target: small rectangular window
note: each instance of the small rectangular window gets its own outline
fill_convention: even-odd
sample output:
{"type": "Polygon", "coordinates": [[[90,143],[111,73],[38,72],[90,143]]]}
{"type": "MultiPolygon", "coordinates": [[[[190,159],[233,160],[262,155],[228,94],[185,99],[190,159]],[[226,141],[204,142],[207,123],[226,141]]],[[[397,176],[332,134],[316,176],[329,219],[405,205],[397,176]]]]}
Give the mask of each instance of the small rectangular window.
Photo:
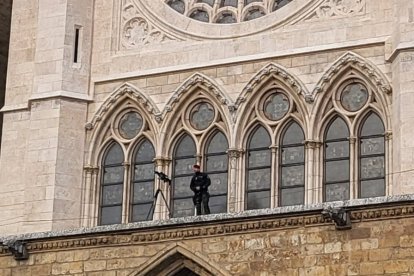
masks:
{"type": "Polygon", "coordinates": [[[81,27],[79,26],[75,26],[75,32],[74,43],[73,62],[76,64],[80,63],[81,59],[80,57],[81,51],[81,35],[82,37],[81,27]]]}

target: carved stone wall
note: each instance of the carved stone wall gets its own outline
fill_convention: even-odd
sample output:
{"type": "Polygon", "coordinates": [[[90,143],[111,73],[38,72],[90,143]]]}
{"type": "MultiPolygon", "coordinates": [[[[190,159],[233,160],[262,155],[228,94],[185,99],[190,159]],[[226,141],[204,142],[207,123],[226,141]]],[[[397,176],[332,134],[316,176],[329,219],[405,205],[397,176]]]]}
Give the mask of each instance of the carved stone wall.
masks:
{"type": "MultiPolygon", "coordinates": [[[[414,204],[393,202],[393,204],[381,204],[375,207],[350,207],[352,224],[352,230],[337,231],[332,223],[322,218],[319,210],[304,212],[294,215],[277,214],[250,218],[220,220],[203,224],[176,225],[172,224],[149,229],[138,225],[122,230],[100,229],[90,230],[82,235],[82,231],[75,232],[47,233],[29,236],[13,237],[27,239],[26,246],[30,256],[28,260],[16,261],[7,249],[0,250],[0,275],[118,275],[160,275],[164,272],[186,268],[200,275],[272,275],[288,276],[309,275],[410,275],[414,273],[413,249],[414,204]]],[[[11,241],[3,240],[6,244],[11,241]]]]}

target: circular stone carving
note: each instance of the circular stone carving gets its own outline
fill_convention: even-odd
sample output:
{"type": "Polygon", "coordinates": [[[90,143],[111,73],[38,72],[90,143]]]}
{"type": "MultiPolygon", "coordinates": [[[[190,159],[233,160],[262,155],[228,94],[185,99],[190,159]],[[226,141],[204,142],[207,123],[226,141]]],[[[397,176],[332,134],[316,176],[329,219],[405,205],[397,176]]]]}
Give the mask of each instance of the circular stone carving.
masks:
{"type": "Polygon", "coordinates": [[[143,119],[142,119],[141,115],[136,112],[129,112],[125,114],[124,114],[120,120],[119,123],[119,132],[122,137],[126,139],[131,139],[135,137],[140,131],[142,127],[143,123],[143,119]]]}
{"type": "Polygon", "coordinates": [[[363,85],[359,83],[351,83],[344,88],[341,94],[341,104],[345,110],[352,112],[358,111],[359,110],[365,105],[368,100],[369,95],[366,87],[363,85]]]}
{"type": "Polygon", "coordinates": [[[264,113],[266,117],[270,120],[276,121],[281,119],[288,113],[290,106],[289,100],[286,96],[285,94],[278,92],[272,94],[268,97],[264,103],[264,113]]]}
{"type": "Polygon", "coordinates": [[[208,128],[213,121],[215,113],[214,112],[214,108],[209,104],[205,102],[202,102],[193,107],[193,108],[190,113],[190,122],[192,127],[197,130],[203,130],[207,128],[208,128]]]}

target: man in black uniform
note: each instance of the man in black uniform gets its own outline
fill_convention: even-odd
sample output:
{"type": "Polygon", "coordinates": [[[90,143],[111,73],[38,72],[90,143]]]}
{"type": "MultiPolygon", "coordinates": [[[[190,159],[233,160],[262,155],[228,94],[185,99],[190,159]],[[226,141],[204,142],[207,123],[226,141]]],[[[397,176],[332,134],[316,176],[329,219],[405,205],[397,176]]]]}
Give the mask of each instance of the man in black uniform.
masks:
{"type": "Polygon", "coordinates": [[[191,180],[190,188],[194,192],[193,201],[196,208],[196,215],[201,215],[201,203],[203,203],[204,214],[210,214],[210,210],[208,205],[210,194],[209,196],[208,187],[210,186],[211,182],[209,176],[205,173],[200,172],[200,166],[198,165],[193,165],[193,168],[194,174],[191,180]]]}

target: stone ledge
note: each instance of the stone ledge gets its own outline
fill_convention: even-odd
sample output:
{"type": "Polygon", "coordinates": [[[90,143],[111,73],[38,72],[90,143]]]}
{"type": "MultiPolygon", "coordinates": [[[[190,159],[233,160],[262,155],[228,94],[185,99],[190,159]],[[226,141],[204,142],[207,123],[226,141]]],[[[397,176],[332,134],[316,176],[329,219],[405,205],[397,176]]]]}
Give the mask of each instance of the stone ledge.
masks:
{"type": "MultiPolygon", "coordinates": [[[[7,243],[14,240],[21,240],[30,241],[54,238],[72,238],[76,236],[106,235],[115,232],[139,232],[143,231],[148,232],[161,230],[182,228],[183,226],[192,227],[199,227],[215,225],[222,226],[226,224],[229,226],[237,224],[251,222],[258,219],[265,224],[258,228],[280,228],[292,226],[316,225],[331,223],[324,220],[320,214],[323,209],[327,207],[343,207],[353,211],[360,211],[351,216],[353,221],[386,218],[402,215],[414,215],[414,207],[413,212],[397,211],[385,208],[396,206],[401,206],[404,204],[414,205],[414,194],[412,195],[403,195],[350,200],[306,205],[300,205],[256,210],[252,210],[236,213],[214,214],[202,216],[195,216],[162,220],[100,226],[89,228],[79,228],[60,231],[52,231],[0,237],[0,242],[7,243]],[[379,209],[377,213],[373,212],[369,214],[361,214],[365,211],[371,209],[379,209]],[[272,226],[267,225],[271,221],[272,226]],[[277,219],[279,223],[274,224],[277,219]],[[280,223],[284,220],[286,223],[280,223]]],[[[243,226],[241,230],[246,230],[243,226]]]]}

